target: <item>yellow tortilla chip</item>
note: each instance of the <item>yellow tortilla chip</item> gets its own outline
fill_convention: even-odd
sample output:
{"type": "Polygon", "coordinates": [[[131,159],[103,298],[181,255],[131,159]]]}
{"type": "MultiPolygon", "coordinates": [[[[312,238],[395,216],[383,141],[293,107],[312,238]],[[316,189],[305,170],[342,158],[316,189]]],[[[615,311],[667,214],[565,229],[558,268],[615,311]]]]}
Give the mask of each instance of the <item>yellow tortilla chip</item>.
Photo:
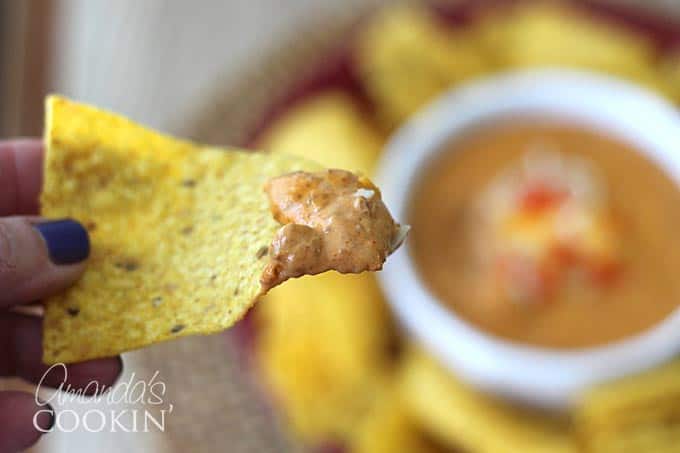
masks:
{"type": "Polygon", "coordinates": [[[257,306],[256,317],[258,330],[257,355],[264,378],[285,414],[288,424],[297,436],[309,442],[321,441],[329,438],[342,438],[351,434],[361,416],[368,409],[390,368],[388,352],[393,333],[388,312],[373,276],[367,273],[356,275],[340,275],[334,271],[315,276],[291,280],[272,290],[257,306]]]}
{"type": "Polygon", "coordinates": [[[42,201],[43,215],[50,218],[71,217],[83,223],[90,231],[92,250],[87,271],[79,282],[66,292],[47,301],[44,329],[44,359],[45,363],[72,362],[112,355],[158,342],[192,334],[209,334],[229,327],[244,315],[260,291],[259,277],[267,261],[262,251],[268,246],[279,225],[272,217],[263,187],[264,182],[271,177],[298,169],[316,169],[316,165],[281,154],[271,155],[203,147],[152,132],[122,117],[58,97],[50,97],[47,101],[45,144],[47,150],[42,201]]]}
{"type": "Polygon", "coordinates": [[[397,382],[388,385],[369,412],[362,420],[355,436],[351,439],[349,452],[354,453],[439,453],[461,451],[457,449],[445,448],[435,442],[421,430],[419,426],[413,421],[406,408],[397,389],[397,382]]]}
{"type": "Polygon", "coordinates": [[[407,4],[385,9],[376,15],[361,35],[357,46],[357,62],[360,75],[369,94],[375,102],[380,120],[389,128],[393,128],[437,95],[456,84],[488,72],[490,65],[479,44],[467,30],[458,29],[454,30],[438,23],[426,7],[407,4]]]}
{"type": "Polygon", "coordinates": [[[384,141],[382,137],[375,131],[349,95],[336,91],[331,91],[314,97],[295,107],[272,126],[260,141],[263,148],[275,152],[280,152],[302,157],[317,162],[325,167],[343,169],[371,176],[384,141]]]}
{"type": "Polygon", "coordinates": [[[680,104],[680,49],[669,56],[666,57],[662,63],[662,70],[668,89],[671,94],[673,101],[680,104]]]}
{"type": "Polygon", "coordinates": [[[587,393],[576,412],[577,427],[582,440],[588,451],[596,453],[641,452],[669,452],[676,451],[680,445],[680,359],[671,363],[644,373],[600,386],[587,393]]]}
{"type": "Polygon", "coordinates": [[[640,452],[667,453],[677,453],[680,445],[680,428],[676,420],[671,419],[667,422],[662,421],[649,423],[641,423],[631,426],[629,430],[605,433],[589,438],[586,442],[587,447],[583,450],[589,453],[636,453],[640,452]]]}
{"type": "Polygon", "coordinates": [[[628,79],[664,94],[668,94],[668,89],[661,76],[656,63],[656,50],[654,44],[644,36],[612,23],[599,19],[564,2],[526,2],[514,9],[493,15],[479,22],[478,28],[486,30],[482,35],[487,47],[500,67],[514,69],[540,67],[564,67],[597,71],[628,79]]]}
{"type": "Polygon", "coordinates": [[[513,453],[517,452],[530,453],[568,453],[581,451],[577,448],[568,421],[551,419],[547,415],[520,409],[471,389],[454,377],[431,358],[415,351],[407,359],[403,384],[403,397],[409,412],[424,430],[442,442],[453,447],[461,446],[466,450],[483,453],[513,453]]]}

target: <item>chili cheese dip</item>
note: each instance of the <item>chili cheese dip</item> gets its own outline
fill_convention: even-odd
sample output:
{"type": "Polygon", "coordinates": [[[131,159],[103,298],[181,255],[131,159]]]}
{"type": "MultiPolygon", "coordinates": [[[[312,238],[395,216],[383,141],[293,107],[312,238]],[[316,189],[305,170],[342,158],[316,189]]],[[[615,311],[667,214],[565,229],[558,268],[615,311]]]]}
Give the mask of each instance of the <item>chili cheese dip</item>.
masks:
{"type": "Polygon", "coordinates": [[[284,226],[279,229],[269,248],[269,262],[260,280],[264,292],[290,278],[321,273],[332,269],[342,273],[356,273],[380,270],[386,258],[403,240],[400,227],[392,218],[381,198],[380,190],[367,179],[343,170],[327,170],[319,173],[295,172],[272,179],[265,186],[274,218],[284,226]]]}
{"type": "Polygon", "coordinates": [[[615,138],[574,125],[528,121],[524,123],[502,123],[484,126],[451,143],[436,161],[424,171],[411,201],[409,220],[413,227],[410,248],[421,278],[435,295],[463,318],[491,334],[519,342],[554,348],[578,348],[608,343],[644,331],[667,317],[680,303],[680,281],[674,275],[680,264],[680,247],[675,245],[680,217],[680,194],[676,186],[662,170],[631,146],[615,138]]]}

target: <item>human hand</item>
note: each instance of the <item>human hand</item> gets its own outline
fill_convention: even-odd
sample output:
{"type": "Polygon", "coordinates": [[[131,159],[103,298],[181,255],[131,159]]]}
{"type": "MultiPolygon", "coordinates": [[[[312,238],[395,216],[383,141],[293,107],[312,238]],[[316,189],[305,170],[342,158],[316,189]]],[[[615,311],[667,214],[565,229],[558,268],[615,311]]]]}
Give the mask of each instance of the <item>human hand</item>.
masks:
{"type": "MultiPolygon", "coordinates": [[[[34,140],[0,141],[0,377],[17,376],[34,383],[40,381],[48,367],[42,363],[42,318],[34,314],[20,313],[17,307],[23,304],[31,304],[64,290],[78,279],[84,270],[89,251],[88,232],[79,224],[73,220],[46,221],[37,216],[39,209],[38,199],[42,183],[43,148],[41,142],[34,140]]],[[[0,395],[0,453],[23,450],[38,440],[43,431],[49,430],[54,423],[55,412],[48,404],[40,405],[32,394],[14,391],[2,391],[0,395]]],[[[122,360],[118,357],[90,361],[67,366],[67,383],[74,390],[88,390],[96,387],[86,385],[93,381],[98,383],[97,388],[112,386],[122,371],[122,360]]],[[[42,384],[56,386],[65,380],[56,369],[50,372],[42,384]]]]}

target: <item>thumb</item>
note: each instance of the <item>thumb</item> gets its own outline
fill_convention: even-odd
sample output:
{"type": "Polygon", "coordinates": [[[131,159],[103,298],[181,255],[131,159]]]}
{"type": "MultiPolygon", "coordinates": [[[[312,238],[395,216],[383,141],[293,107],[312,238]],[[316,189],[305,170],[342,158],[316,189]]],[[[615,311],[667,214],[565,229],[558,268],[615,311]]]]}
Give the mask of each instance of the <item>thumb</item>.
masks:
{"type": "Polygon", "coordinates": [[[84,270],[84,262],[89,254],[90,246],[87,232],[83,226],[72,220],[65,220],[41,222],[39,218],[11,217],[0,218],[0,307],[35,301],[54,294],[66,288],[75,282],[84,270]]]}

